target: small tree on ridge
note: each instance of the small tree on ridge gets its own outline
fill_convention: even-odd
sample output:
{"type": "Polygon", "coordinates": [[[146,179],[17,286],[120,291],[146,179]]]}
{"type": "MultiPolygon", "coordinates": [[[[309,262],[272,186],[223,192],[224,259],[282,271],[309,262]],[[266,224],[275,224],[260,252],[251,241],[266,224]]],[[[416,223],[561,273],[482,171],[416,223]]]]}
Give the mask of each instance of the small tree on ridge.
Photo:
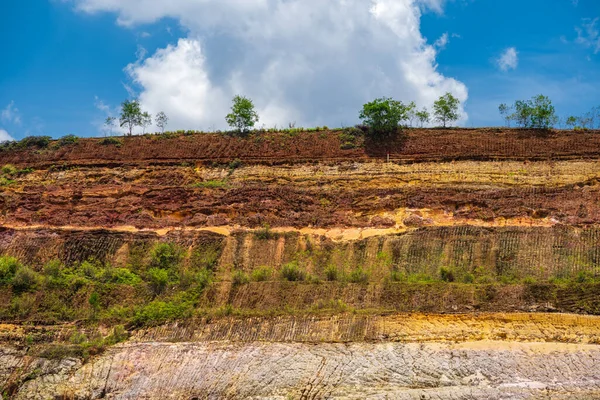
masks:
{"type": "Polygon", "coordinates": [[[400,101],[385,97],[376,99],[371,102],[364,104],[363,108],[359,116],[363,123],[369,127],[372,134],[380,136],[394,134],[397,130],[400,122],[408,120],[411,105],[405,105],[400,101]]]}
{"type": "Polygon", "coordinates": [[[443,127],[446,127],[448,122],[456,121],[460,117],[458,112],[460,101],[449,92],[444,95],[434,102],[434,116],[436,120],[442,123],[443,127]]]}
{"type": "Polygon", "coordinates": [[[121,108],[120,121],[120,127],[126,126],[131,137],[133,130],[135,126],[142,126],[142,113],[139,102],[138,100],[128,101],[130,100],[125,100],[122,104],[121,108]]]}
{"type": "Polygon", "coordinates": [[[258,113],[254,110],[254,106],[252,100],[238,95],[233,98],[233,104],[231,109],[231,113],[226,116],[226,120],[229,125],[230,126],[239,130],[240,132],[244,132],[253,127],[259,119],[258,113]]]}
{"type": "Polygon", "coordinates": [[[156,125],[161,129],[161,133],[164,133],[165,127],[166,127],[168,122],[168,118],[166,114],[162,111],[156,115],[155,120],[156,125]]]}

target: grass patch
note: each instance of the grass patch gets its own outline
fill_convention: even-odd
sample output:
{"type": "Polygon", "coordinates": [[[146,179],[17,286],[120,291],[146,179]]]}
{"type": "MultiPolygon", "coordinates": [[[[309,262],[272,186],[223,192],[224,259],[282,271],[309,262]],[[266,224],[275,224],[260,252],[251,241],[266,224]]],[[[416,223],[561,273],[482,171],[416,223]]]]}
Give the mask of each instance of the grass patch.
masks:
{"type": "Polygon", "coordinates": [[[226,180],[207,180],[209,181],[204,181],[195,183],[193,186],[199,188],[217,189],[218,188],[227,188],[228,184],[226,180]]]}

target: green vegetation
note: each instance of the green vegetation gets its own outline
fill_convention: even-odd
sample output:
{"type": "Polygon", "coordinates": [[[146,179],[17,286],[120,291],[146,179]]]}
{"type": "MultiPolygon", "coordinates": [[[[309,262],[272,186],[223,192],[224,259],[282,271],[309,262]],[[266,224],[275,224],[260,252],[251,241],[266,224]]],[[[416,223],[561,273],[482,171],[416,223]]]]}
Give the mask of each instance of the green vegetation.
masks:
{"type": "Polygon", "coordinates": [[[231,113],[226,116],[226,120],[229,126],[236,129],[240,132],[246,132],[258,122],[259,117],[256,111],[255,112],[253,101],[247,98],[239,95],[233,98],[233,104],[231,109],[231,113]]]}
{"type": "Polygon", "coordinates": [[[426,124],[430,122],[430,115],[429,111],[425,108],[421,110],[416,112],[415,115],[417,119],[419,122],[421,129],[426,124]]]}
{"type": "Polygon", "coordinates": [[[225,188],[229,185],[228,184],[226,180],[210,180],[206,181],[198,182],[193,185],[194,187],[203,188],[215,189],[220,188],[225,188]]]}
{"type": "Polygon", "coordinates": [[[48,147],[51,141],[51,136],[28,136],[18,142],[18,147],[22,148],[26,148],[35,147],[42,149],[48,147]]]}
{"type": "Polygon", "coordinates": [[[58,140],[57,145],[58,147],[62,147],[72,145],[77,143],[78,139],[78,137],[72,134],[70,134],[62,137],[58,140]]]}
{"type": "Polygon", "coordinates": [[[527,101],[518,100],[511,106],[504,104],[499,104],[499,111],[509,127],[511,121],[515,121],[518,127],[526,128],[547,129],[552,127],[559,121],[556,115],[554,106],[549,98],[540,94],[527,101]]]}
{"type": "Polygon", "coordinates": [[[282,278],[291,282],[299,281],[303,281],[306,279],[306,275],[305,271],[301,270],[297,261],[293,261],[283,265],[281,270],[281,274],[282,278]]]}
{"type": "Polygon", "coordinates": [[[440,268],[440,277],[442,281],[447,282],[454,282],[455,280],[454,272],[450,269],[445,267],[441,267],[443,268],[440,268]]]}
{"type": "Polygon", "coordinates": [[[442,123],[443,127],[446,127],[448,123],[458,120],[459,116],[459,109],[460,101],[456,98],[450,93],[446,93],[445,95],[441,96],[438,100],[434,102],[433,108],[433,112],[435,120],[442,123]]]}
{"type": "MultiPolygon", "coordinates": [[[[126,127],[130,136],[133,134],[133,128],[139,126],[143,128],[143,133],[145,133],[145,128],[152,124],[152,116],[148,112],[142,111],[138,100],[125,100],[121,105],[121,109],[119,121],[120,123],[120,127],[126,127]]],[[[115,122],[107,119],[106,124],[110,123],[115,122]]]]}
{"type": "Polygon", "coordinates": [[[240,270],[235,270],[232,275],[232,283],[234,286],[246,284],[250,282],[250,280],[247,274],[240,270]]]}
{"type": "Polygon", "coordinates": [[[265,223],[262,228],[259,229],[254,233],[256,237],[257,238],[261,240],[268,240],[273,238],[276,236],[271,230],[270,225],[265,223]]]}
{"type": "Polygon", "coordinates": [[[273,269],[272,269],[268,267],[260,267],[252,271],[251,276],[252,281],[259,282],[269,281],[272,278],[273,274],[273,269]]]}
{"type": "Polygon", "coordinates": [[[409,119],[410,106],[405,105],[400,101],[385,97],[376,99],[371,102],[364,104],[359,116],[363,123],[369,127],[369,133],[374,136],[379,137],[384,136],[388,136],[395,133],[402,122],[409,119]]]}
{"type": "Polygon", "coordinates": [[[169,117],[168,119],[167,115],[162,111],[156,115],[155,120],[155,124],[161,129],[161,133],[164,134],[164,131],[168,123],[169,117]]]}
{"type": "Polygon", "coordinates": [[[108,145],[114,145],[117,147],[121,147],[122,145],[122,141],[118,139],[111,137],[107,137],[100,140],[99,144],[107,146],[108,145]]]}
{"type": "Polygon", "coordinates": [[[361,268],[363,267],[358,267],[350,273],[349,277],[349,281],[353,283],[368,283],[369,279],[369,275],[361,268]]]}

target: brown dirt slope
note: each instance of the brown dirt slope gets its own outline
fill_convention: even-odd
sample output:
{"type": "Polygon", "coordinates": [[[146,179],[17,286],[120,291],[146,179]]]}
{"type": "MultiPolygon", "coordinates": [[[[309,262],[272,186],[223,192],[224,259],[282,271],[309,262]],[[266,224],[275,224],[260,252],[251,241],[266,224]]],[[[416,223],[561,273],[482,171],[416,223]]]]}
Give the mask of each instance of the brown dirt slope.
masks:
{"type": "Polygon", "coordinates": [[[291,134],[281,133],[262,133],[243,138],[220,134],[198,134],[187,136],[166,137],[159,135],[147,135],[122,138],[122,146],[102,145],[100,139],[80,139],[78,143],[53,150],[35,150],[8,151],[0,153],[0,164],[8,164],[38,166],[64,163],[75,164],[98,164],[103,165],[153,163],[178,163],[182,161],[227,162],[238,159],[248,163],[274,163],[307,162],[330,160],[352,160],[385,159],[388,152],[393,160],[415,161],[469,159],[477,160],[486,159],[556,159],[597,158],[600,153],[600,135],[596,132],[560,132],[528,130],[488,129],[411,129],[405,131],[406,135],[390,142],[382,143],[367,140],[363,146],[345,150],[341,148],[343,143],[339,131],[308,132],[291,134]]]}

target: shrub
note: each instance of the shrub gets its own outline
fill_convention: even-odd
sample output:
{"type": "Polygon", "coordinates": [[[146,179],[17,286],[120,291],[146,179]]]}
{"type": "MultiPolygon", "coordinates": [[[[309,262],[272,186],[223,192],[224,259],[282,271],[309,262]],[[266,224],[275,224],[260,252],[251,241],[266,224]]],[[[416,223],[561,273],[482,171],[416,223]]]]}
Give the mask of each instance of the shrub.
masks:
{"type": "Polygon", "coordinates": [[[98,293],[97,292],[93,292],[88,299],[88,302],[91,307],[95,317],[96,314],[100,308],[100,297],[98,293]]]}
{"type": "Polygon", "coordinates": [[[166,288],[169,282],[169,276],[168,271],[163,269],[157,268],[150,268],[147,272],[147,278],[150,284],[150,286],[155,295],[161,294],[166,288]]]}
{"type": "Polygon", "coordinates": [[[11,282],[13,289],[18,292],[25,292],[34,289],[37,285],[40,279],[39,274],[34,271],[26,266],[21,266],[16,272],[11,282]]]}
{"type": "Polygon", "coordinates": [[[116,325],[113,329],[111,334],[107,337],[104,339],[104,343],[109,346],[112,345],[125,341],[129,336],[128,332],[125,329],[123,325],[116,325]]]}
{"type": "Polygon", "coordinates": [[[6,175],[15,175],[18,173],[18,169],[13,165],[11,164],[7,164],[2,167],[2,173],[6,175]]]}
{"type": "Polygon", "coordinates": [[[406,279],[407,279],[407,282],[412,283],[426,283],[434,281],[432,277],[427,274],[421,273],[412,273],[414,274],[409,274],[406,279]]]}
{"type": "Polygon", "coordinates": [[[160,325],[173,320],[185,318],[191,316],[193,311],[193,304],[189,302],[178,303],[172,302],[167,302],[155,300],[136,311],[135,315],[133,318],[133,324],[137,326],[153,326],[160,325]]]}
{"type": "Polygon", "coordinates": [[[242,165],[242,161],[239,159],[235,159],[229,163],[228,167],[230,171],[232,171],[241,167],[242,165]]]}
{"type": "Polygon", "coordinates": [[[475,282],[475,277],[472,273],[468,273],[464,276],[463,281],[463,282],[467,284],[471,284],[475,282]]]}
{"type": "Polygon", "coordinates": [[[77,270],[78,275],[82,276],[91,280],[97,280],[101,273],[100,268],[91,261],[85,261],[80,263],[77,270]]]}
{"type": "Polygon", "coordinates": [[[4,256],[0,256],[0,284],[9,284],[12,280],[16,273],[22,266],[16,258],[12,257],[4,256]]]}
{"type": "Polygon", "coordinates": [[[441,268],[440,269],[440,277],[442,281],[447,282],[454,282],[455,280],[454,274],[452,270],[448,268],[443,267],[441,268]]]}
{"type": "Polygon", "coordinates": [[[195,282],[199,290],[202,291],[212,283],[212,277],[213,279],[212,271],[207,269],[203,269],[201,270],[195,274],[195,282]]]}
{"type": "Polygon", "coordinates": [[[232,283],[234,286],[241,285],[249,283],[249,279],[247,274],[240,270],[237,270],[233,272],[232,277],[232,283]]]}
{"type": "Polygon", "coordinates": [[[325,276],[327,281],[337,281],[339,277],[339,273],[338,268],[333,265],[329,265],[325,270],[325,276]]]}
{"type": "Polygon", "coordinates": [[[115,145],[116,147],[120,147],[122,146],[122,142],[119,140],[115,138],[111,137],[106,137],[99,141],[100,144],[105,146],[110,145],[115,145]]]}
{"type": "Polygon", "coordinates": [[[22,139],[19,143],[19,147],[26,148],[33,147],[44,148],[48,146],[51,140],[51,136],[29,136],[22,139]]]}
{"type": "Polygon", "coordinates": [[[271,278],[273,274],[273,270],[271,268],[264,266],[266,267],[259,267],[259,268],[252,271],[251,276],[252,280],[256,282],[260,282],[267,281],[271,278]]]}
{"type": "Polygon", "coordinates": [[[285,280],[292,281],[301,281],[305,280],[306,276],[305,272],[300,269],[297,262],[293,261],[282,266],[281,275],[285,280]]]}
{"type": "Polygon", "coordinates": [[[403,272],[399,271],[392,270],[390,274],[390,280],[393,282],[402,282],[407,281],[407,276],[403,272]]]}
{"type": "Polygon", "coordinates": [[[256,237],[261,240],[266,240],[270,239],[274,237],[274,235],[270,228],[270,224],[264,224],[263,227],[256,231],[255,234],[256,237]]]}
{"type": "Polygon", "coordinates": [[[527,285],[533,285],[537,283],[537,280],[533,277],[530,276],[523,279],[523,283],[527,285]]]}
{"type": "Polygon", "coordinates": [[[577,275],[575,280],[576,280],[577,283],[583,283],[592,282],[595,280],[593,274],[590,273],[585,271],[580,271],[577,275]]]}
{"type": "Polygon", "coordinates": [[[191,260],[191,264],[193,268],[198,269],[206,269],[214,271],[218,263],[221,251],[218,245],[210,245],[202,250],[198,249],[192,252],[191,260]]]}
{"type": "Polygon", "coordinates": [[[350,273],[349,277],[349,281],[353,283],[367,283],[369,279],[369,276],[367,272],[362,269],[362,267],[358,267],[350,273]]]}
{"type": "Polygon", "coordinates": [[[73,135],[74,134],[70,134],[64,136],[59,139],[57,144],[59,148],[60,147],[71,145],[77,143],[78,140],[77,136],[73,135]]]}
{"type": "Polygon", "coordinates": [[[135,285],[141,282],[141,278],[137,275],[128,269],[124,268],[109,268],[104,271],[103,280],[107,283],[121,284],[128,285],[135,285]]]}
{"type": "Polygon", "coordinates": [[[183,254],[182,250],[177,246],[171,243],[157,243],[151,251],[151,266],[156,268],[167,269],[174,269],[179,265],[182,258],[183,254]]]}

